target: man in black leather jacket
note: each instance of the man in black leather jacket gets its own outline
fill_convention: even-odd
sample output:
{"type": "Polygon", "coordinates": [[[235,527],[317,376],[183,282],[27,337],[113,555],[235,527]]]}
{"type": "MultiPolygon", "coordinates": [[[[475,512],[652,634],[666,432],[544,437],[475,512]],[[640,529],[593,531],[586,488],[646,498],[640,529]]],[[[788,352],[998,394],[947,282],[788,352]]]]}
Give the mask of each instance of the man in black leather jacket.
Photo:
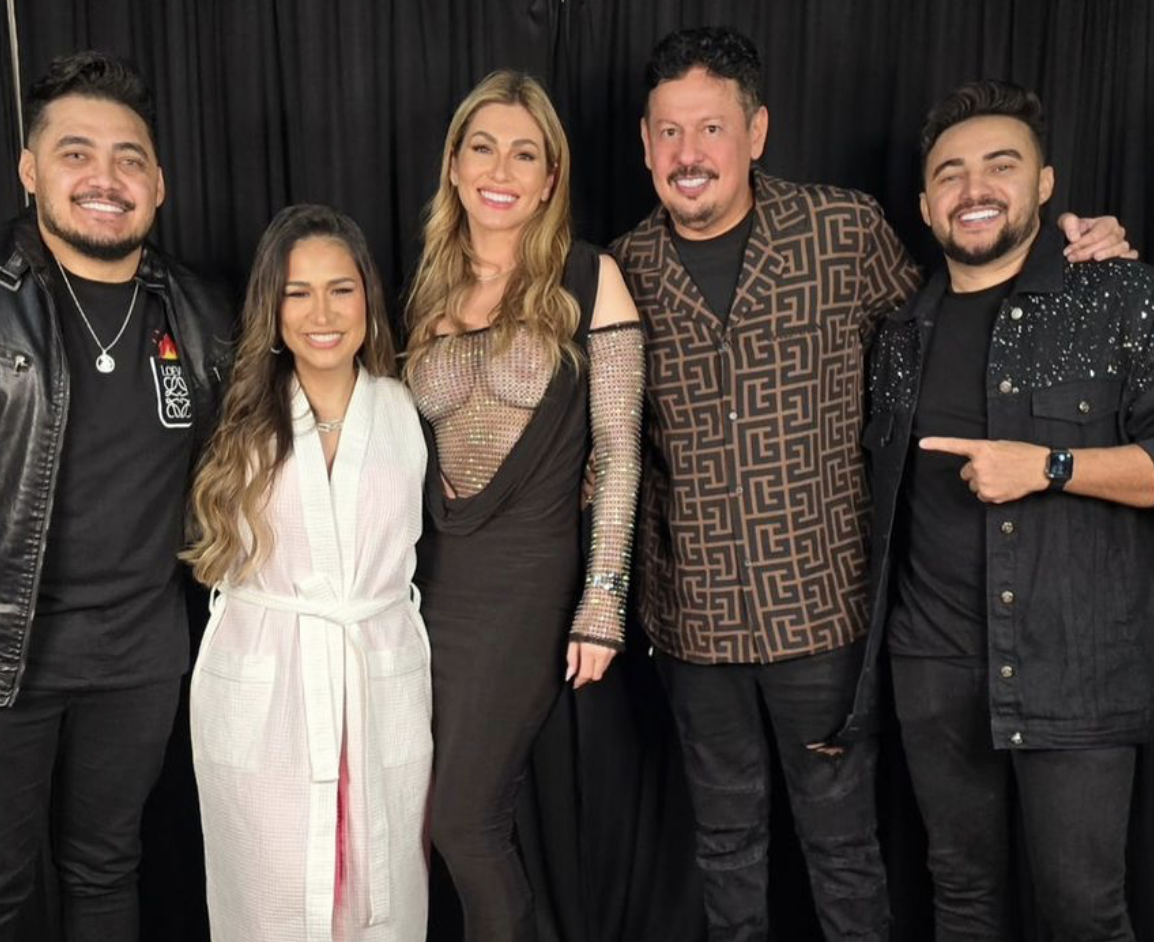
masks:
{"type": "MultiPolygon", "coordinates": [[[[1056,940],[1133,941],[1125,903],[1125,846],[1137,745],[1154,734],[1154,372],[1154,269],[1131,261],[1068,263],[1057,233],[1040,225],[1040,207],[1053,192],[1054,172],[1043,159],[1041,107],[1034,94],[999,81],[965,85],[932,110],[922,136],[924,166],[923,216],[945,251],[948,266],[899,312],[881,321],[871,360],[865,445],[875,500],[873,583],[876,592],[866,664],[872,666],[884,633],[888,643],[896,706],[914,788],[927,829],[938,942],[1014,939],[1008,839],[1020,813],[1038,905],[1056,940]]],[[[874,673],[866,668],[858,703],[868,702],[874,673]]]]}
{"type": "Polygon", "coordinates": [[[0,940],[13,940],[18,909],[32,891],[40,836],[50,813],[65,938],[127,942],[137,939],[136,876],[142,808],[160,769],[189,655],[182,573],[177,562],[189,476],[215,415],[228,353],[231,307],[217,290],[144,244],[165,191],[157,157],[151,96],[138,75],[122,61],[93,52],[59,58],[29,92],[26,147],[19,162],[21,182],[35,198],[35,211],[0,230],[0,762],[0,940]]]}

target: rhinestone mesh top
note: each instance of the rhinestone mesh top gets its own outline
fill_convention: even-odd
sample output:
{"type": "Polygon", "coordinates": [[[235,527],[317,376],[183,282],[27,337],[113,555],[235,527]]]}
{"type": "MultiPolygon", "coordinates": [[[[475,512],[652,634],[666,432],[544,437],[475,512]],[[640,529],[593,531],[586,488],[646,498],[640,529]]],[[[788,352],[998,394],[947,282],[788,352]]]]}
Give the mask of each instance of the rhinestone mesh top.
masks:
{"type": "MultiPolygon", "coordinates": [[[[550,360],[540,341],[524,330],[517,332],[506,350],[494,354],[491,331],[482,329],[437,338],[413,371],[411,383],[418,410],[433,426],[439,463],[447,485],[454,497],[471,497],[485,488],[518,441],[552,378],[550,360]]],[[[584,592],[575,619],[571,637],[619,648],[624,642],[624,621],[636,497],[640,476],[640,436],[644,373],[644,345],[639,325],[635,322],[589,332],[588,347],[591,427],[596,458],[592,538],[584,592]]]]}

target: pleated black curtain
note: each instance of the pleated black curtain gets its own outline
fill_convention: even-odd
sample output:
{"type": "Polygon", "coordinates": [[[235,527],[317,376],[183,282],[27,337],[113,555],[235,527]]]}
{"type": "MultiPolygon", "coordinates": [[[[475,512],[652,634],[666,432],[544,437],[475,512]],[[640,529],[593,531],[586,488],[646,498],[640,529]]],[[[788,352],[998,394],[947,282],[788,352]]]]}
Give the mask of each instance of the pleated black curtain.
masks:
{"type": "MultiPolygon", "coordinates": [[[[1051,158],[1058,174],[1053,208],[1118,215],[1145,256],[1154,245],[1154,191],[1145,174],[1154,145],[1154,9],[1148,0],[13,0],[23,87],[61,53],[91,46],[130,56],[158,93],[161,155],[170,196],[159,217],[157,241],[188,263],[241,287],[256,240],[272,215],[287,202],[324,201],[350,212],[366,230],[395,302],[418,251],[421,209],[436,184],[445,127],[455,105],[476,80],[496,66],[523,67],[545,80],[566,123],[574,153],[574,210],[580,235],[603,244],[633,225],[654,203],[638,135],[644,62],[653,43],[672,28],[709,23],[731,24],[754,37],[762,53],[771,126],[765,166],[783,177],[853,186],[877,196],[905,243],[929,266],[938,258],[917,213],[916,133],[927,106],[958,83],[979,76],[1008,78],[1038,90],[1051,116],[1051,158]]],[[[704,938],[686,792],[660,688],[637,635],[604,684],[560,702],[535,753],[519,815],[521,841],[537,889],[543,942],[701,942],[704,938]]],[[[203,871],[184,715],[179,721],[163,779],[149,807],[142,889],[147,942],[205,942],[203,871]]],[[[885,730],[881,812],[899,942],[931,939],[923,840],[893,723],[885,730]]],[[[819,939],[784,797],[774,806],[773,895],[775,939],[797,942],[819,939]]],[[[1154,758],[1147,749],[1140,767],[1132,825],[1130,881],[1139,939],[1154,942],[1154,758]]],[[[19,138],[7,21],[0,17],[0,214],[11,217],[23,204],[15,173],[19,138]]],[[[431,941],[459,940],[459,913],[443,868],[435,868],[431,941]]],[[[26,918],[28,942],[55,942],[48,873],[45,888],[26,918]]],[[[1024,866],[1021,897],[1026,942],[1046,942],[1035,923],[1024,866]]]]}

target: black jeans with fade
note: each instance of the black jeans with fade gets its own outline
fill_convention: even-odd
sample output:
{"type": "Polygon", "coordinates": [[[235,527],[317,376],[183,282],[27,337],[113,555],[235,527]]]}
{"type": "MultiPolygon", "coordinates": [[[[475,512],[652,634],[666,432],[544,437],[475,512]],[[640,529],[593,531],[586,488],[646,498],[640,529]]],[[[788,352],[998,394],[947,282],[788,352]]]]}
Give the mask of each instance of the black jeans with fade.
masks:
{"type": "Polygon", "coordinates": [[[174,679],[135,688],[68,692],[23,689],[13,707],[0,710],[0,942],[27,942],[16,937],[19,910],[33,892],[40,848],[47,817],[52,837],[52,851],[59,884],[63,933],[66,942],[136,942],[139,935],[137,870],[141,855],[140,828],[145,801],[160,773],[179,698],[180,680],[174,679]]]}
{"type": "Polygon", "coordinates": [[[936,942],[1010,942],[1020,937],[1013,921],[1014,882],[1010,878],[1010,848],[1015,816],[1020,814],[1037,906],[1055,942],[1134,942],[1124,896],[1126,840],[1136,757],[1136,746],[1067,750],[995,750],[990,729],[987,664],[984,658],[929,658],[891,656],[897,710],[908,765],[928,837],[928,863],[933,877],[936,942]]]}
{"type": "Polygon", "coordinates": [[[696,665],[659,653],[657,662],[681,739],[688,782],[696,820],[697,860],[703,879],[710,942],[764,942],[768,933],[769,762],[772,748],[778,751],[798,838],[805,857],[819,920],[827,942],[882,942],[889,938],[890,920],[885,872],[877,839],[875,791],[877,748],[873,738],[850,746],[833,756],[806,747],[823,741],[840,726],[850,709],[863,653],[861,641],[841,649],[767,665],[696,665]]]}

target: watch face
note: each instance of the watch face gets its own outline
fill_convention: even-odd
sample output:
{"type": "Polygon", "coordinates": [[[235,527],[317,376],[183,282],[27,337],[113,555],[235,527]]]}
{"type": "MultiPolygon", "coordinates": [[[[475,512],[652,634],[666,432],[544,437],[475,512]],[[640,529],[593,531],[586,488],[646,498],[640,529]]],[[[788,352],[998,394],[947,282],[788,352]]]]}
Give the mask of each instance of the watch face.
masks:
{"type": "Polygon", "coordinates": [[[1052,481],[1066,482],[1072,477],[1073,457],[1069,450],[1055,450],[1050,453],[1046,469],[1046,476],[1052,481]]]}

